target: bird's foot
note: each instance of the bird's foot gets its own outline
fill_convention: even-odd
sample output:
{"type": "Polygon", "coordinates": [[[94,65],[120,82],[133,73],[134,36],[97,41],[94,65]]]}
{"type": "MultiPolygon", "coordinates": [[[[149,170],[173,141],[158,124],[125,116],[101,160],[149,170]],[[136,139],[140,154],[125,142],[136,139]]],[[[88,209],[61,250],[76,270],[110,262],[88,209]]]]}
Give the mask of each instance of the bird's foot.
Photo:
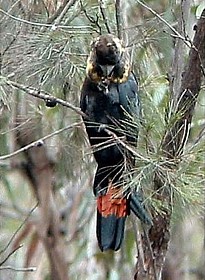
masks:
{"type": "Polygon", "coordinates": [[[106,129],[107,125],[106,127],[106,124],[100,124],[98,130],[99,133],[106,129]]]}
{"type": "Polygon", "coordinates": [[[108,79],[103,79],[100,83],[99,81],[98,87],[101,92],[102,90],[104,94],[108,94],[109,92],[109,85],[110,83],[108,79]]]}

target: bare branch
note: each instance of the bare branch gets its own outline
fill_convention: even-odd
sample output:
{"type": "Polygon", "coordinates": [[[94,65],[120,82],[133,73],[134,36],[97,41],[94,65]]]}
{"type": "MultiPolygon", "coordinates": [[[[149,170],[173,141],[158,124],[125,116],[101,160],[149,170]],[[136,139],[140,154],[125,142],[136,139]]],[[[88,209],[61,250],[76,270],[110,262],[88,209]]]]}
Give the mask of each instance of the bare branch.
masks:
{"type": "MultiPolygon", "coordinates": [[[[158,163],[153,161],[149,158],[147,158],[140,154],[134,149],[129,145],[126,143],[119,137],[113,132],[110,130],[106,128],[104,129],[106,132],[106,133],[112,137],[114,139],[110,141],[112,143],[113,141],[113,144],[120,143],[126,150],[131,152],[136,158],[148,163],[150,163],[150,162],[158,167],[160,167],[158,163]]],[[[160,164],[161,165],[168,163],[167,159],[165,157],[164,160],[161,161],[160,164]]],[[[175,165],[175,161],[172,161],[170,158],[169,160],[169,165],[175,165]]],[[[109,146],[111,145],[109,142],[109,146]]],[[[104,149],[104,146],[103,147],[104,149]]]]}
{"type": "Polygon", "coordinates": [[[70,129],[74,127],[79,126],[83,123],[81,122],[77,122],[79,123],[74,123],[65,127],[55,131],[33,142],[11,153],[3,156],[0,156],[0,160],[4,160],[12,157],[22,152],[24,152],[33,147],[35,147],[42,146],[45,140],[46,140],[66,130],[70,129]]]}
{"type": "MultiPolygon", "coordinates": [[[[60,230],[60,223],[61,219],[60,215],[59,208],[55,200],[55,194],[53,182],[54,174],[53,161],[52,163],[49,156],[45,145],[38,147],[34,147],[24,152],[25,159],[26,161],[25,165],[24,174],[28,179],[36,197],[39,202],[39,213],[40,213],[38,222],[35,227],[38,237],[42,242],[45,247],[48,257],[51,270],[50,276],[52,280],[68,280],[68,265],[65,258],[65,249],[64,244],[60,230]],[[29,166],[29,172],[27,172],[27,167],[25,166],[29,166]]],[[[25,146],[32,142],[37,136],[34,129],[33,133],[26,135],[25,134],[26,129],[18,131],[17,139],[17,143],[21,146],[25,146]]]]}
{"type": "MultiPolygon", "coordinates": [[[[183,40],[182,40],[177,36],[175,41],[174,56],[171,72],[170,79],[170,87],[172,94],[172,98],[171,103],[172,101],[172,106],[175,106],[175,102],[177,99],[177,94],[179,94],[181,86],[181,80],[184,67],[186,49],[183,45],[183,40]]],[[[185,18],[187,21],[188,17],[190,8],[190,0],[186,1],[182,1],[181,6],[181,12],[179,16],[177,29],[180,34],[183,34],[184,37],[187,37],[185,29],[185,18]]]]}
{"type": "Polygon", "coordinates": [[[99,30],[100,31],[96,30],[97,33],[101,34],[101,30],[102,28],[99,22],[99,17],[97,13],[96,18],[95,20],[94,16],[90,16],[87,12],[86,8],[84,7],[82,1],[80,0],[81,7],[81,11],[83,12],[85,16],[90,22],[92,24],[96,25],[96,26],[99,30]]]}
{"type": "Polygon", "coordinates": [[[27,221],[35,209],[37,208],[38,204],[38,202],[29,212],[26,217],[20,225],[13,234],[6,246],[0,251],[0,255],[6,251],[16,236],[17,234],[27,221]]]}
{"type": "Polygon", "coordinates": [[[108,33],[111,33],[111,28],[109,27],[108,20],[105,8],[105,4],[104,0],[99,0],[100,9],[103,19],[105,25],[108,33]]]}
{"type": "Polygon", "coordinates": [[[46,102],[49,101],[55,103],[57,103],[61,105],[71,109],[80,115],[86,117],[86,116],[80,109],[80,108],[74,106],[68,102],[61,99],[53,96],[48,93],[41,90],[40,91],[37,89],[30,87],[14,82],[10,80],[5,80],[6,84],[14,87],[24,91],[24,92],[28,94],[46,101],[46,102]]]}
{"type": "Polygon", "coordinates": [[[123,38],[123,32],[122,34],[123,26],[122,14],[121,7],[121,2],[120,0],[116,0],[115,5],[116,20],[117,30],[118,38],[121,39],[123,38]]]}
{"type": "Polygon", "coordinates": [[[169,28],[175,35],[175,37],[177,37],[182,40],[183,40],[184,43],[190,48],[192,45],[190,41],[191,40],[189,40],[183,36],[170,24],[162,17],[155,11],[144,3],[142,1],[138,0],[137,1],[138,3],[148,10],[169,28]]]}
{"type": "Polygon", "coordinates": [[[53,23],[56,18],[61,14],[67,4],[70,0],[64,0],[57,10],[56,10],[54,14],[48,18],[47,23],[51,24],[52,23],[53,23]]]}
{"type": "Polygon", "coordinates": [[[19,268],[11,266],[2,266],[1,268],[0,266],[0,270],[12,270],[18,272],[32,272],[36,271],[36,267],[19,268]]]}
{"type": "Polygon", "coordinates": [[[18,36],[20,32],[19,30],[13,37],[12,39],[6,47],[1,53],[1,56],[4,56],[5,54],[17,39],[18,36]]]}
{"type": "Polygon", "coordinates": [[[34,22],[23,19],[20,18],[12,15],[8,13],[2,9],[0,9],[0,12],[16,21],[18,21],[29,25],[42,27],[46,27],[54,29],[60,28],[65,29],[66,29],[68,33],[70,28],[70,32],[74,33],[73,32],[74,30],[79,33],[81,33],[86,34],[91,32],[89,30],[93,27],[89,26],[72,26],[60,25],[53,23],[55,24],[44,23],[34,22]],[[86,30],[83,30],[84,29],[86,30]]]}
{"type": "Polygon", "coordinates": [[[4,260],[0,262],[0,267],[8,260],[10,256],[11,256],[19,249],[23,247],[23,245],[21,244],[18,246],[9,253],[4,259],[4,260]]]}
{"type": "Polygon", "coordinates": [[[78,0],[71,0],[67,1],[67,3],[64,7],[62,11],[58,17],[55,21],[55,25],[56,23],[57,25],[61,22],[68,11],[76,2],[78,0]]]}

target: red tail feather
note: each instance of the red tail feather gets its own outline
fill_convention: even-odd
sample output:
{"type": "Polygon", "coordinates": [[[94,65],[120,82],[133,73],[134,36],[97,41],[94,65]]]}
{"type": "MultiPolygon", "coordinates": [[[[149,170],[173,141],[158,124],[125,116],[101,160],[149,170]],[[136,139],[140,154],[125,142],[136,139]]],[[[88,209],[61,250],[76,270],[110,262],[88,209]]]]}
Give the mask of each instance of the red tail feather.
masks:
{"type": "Polygon", "coordinates": [[[122,217],[126,217],[128,214],[127,199],[123,197],[122,193],[121,193],[119,188],[117,188],[111,184],[110,185],[106,194],[104,195],[99,196],[97,199],[97,208],[102,217],[107,217],[110,215],[114,215],[118,218],[122,217]]]}

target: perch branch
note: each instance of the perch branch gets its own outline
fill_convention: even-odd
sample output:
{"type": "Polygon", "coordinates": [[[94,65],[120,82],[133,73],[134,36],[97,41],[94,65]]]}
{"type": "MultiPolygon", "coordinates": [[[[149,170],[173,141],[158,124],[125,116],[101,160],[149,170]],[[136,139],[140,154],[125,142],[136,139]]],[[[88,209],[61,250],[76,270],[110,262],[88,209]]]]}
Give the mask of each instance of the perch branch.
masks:
{"type": "Polygon", "coordinates": [[[74,106],[68,102],[59,98],[57,98],[51,95],[46,92],[42,91],[42,90],[40,91],[37,89],[20,84],[16,82],[10,80],[6,80],[6,84],[10,86],[12,86],[21,90],[28,94],[41,99],[47,102],[47,101],[54,102],[71,109],[80,115],[86,117],[86,116],[80,109],[80,108],[74,106]]]}

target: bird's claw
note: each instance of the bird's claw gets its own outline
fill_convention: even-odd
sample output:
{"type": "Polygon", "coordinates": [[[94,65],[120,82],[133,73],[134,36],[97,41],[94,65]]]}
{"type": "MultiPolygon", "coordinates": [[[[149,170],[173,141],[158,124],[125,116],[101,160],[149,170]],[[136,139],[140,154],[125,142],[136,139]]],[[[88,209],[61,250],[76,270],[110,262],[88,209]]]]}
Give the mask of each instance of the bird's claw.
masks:
{"type": "Polygon", "coordinates": [[[98,132],[102,132],[106,127],[106,125],[104,124],[100,124],[99,129],[98,127],[98,132]]]}
{"type": "Polygon", "coordinates": [[[109,81],[107,79],[103,79],[98,85],[99,90],[103,91],[104,94],[108,94],[109,92],[109,81]]]}

